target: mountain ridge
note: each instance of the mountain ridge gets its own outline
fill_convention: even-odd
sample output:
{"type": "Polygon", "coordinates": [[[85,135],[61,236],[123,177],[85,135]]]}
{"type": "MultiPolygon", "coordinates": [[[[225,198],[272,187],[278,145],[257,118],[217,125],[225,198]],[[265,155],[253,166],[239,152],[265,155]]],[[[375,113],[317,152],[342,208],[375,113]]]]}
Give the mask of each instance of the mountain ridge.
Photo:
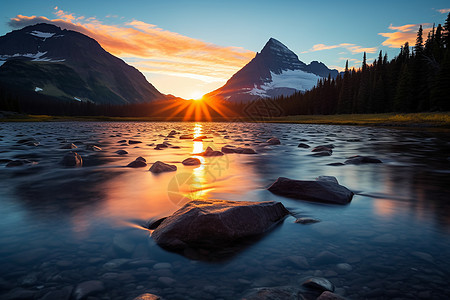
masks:
{"type": "Polygon", "coordinates": [[[288,96],[298,91],[305,91],[311,89],[317,82],[321,78],[331,76],[334,78],[338,75],[338,70],[331,70],[322,63],[317,61],[312,62],[308,65],[301,61],[296,54],[283,44],[274,38],[270,38],[261,51],[256,53],[255,57],[228,80],[225,85],[220,88],[205,95],[206,98],[212,98],[230,101],[249,101],[261,98],[277,97],[282,95],[288,96]]]}
{"type": "Polygon", "coordinates": [[[76,31],[62,29],[54,25],[45,23],[40,23],[10,32],[0,38],[0,83],[10,86],[15,86],[65,100],[76,101],[82,101],[100,104],[118,104],[143,103],[167,98],[149,83],[141,72],[103,49],[96,40],[76,31]],[[68,80],[70,78],[76,80],[79,85],[70,87],[62,79],[68,80]],[[61,80],[54,76],[54,74],[61,74],[61,80]],[[28,72],[23,72],[24,67],[28,72]]]}

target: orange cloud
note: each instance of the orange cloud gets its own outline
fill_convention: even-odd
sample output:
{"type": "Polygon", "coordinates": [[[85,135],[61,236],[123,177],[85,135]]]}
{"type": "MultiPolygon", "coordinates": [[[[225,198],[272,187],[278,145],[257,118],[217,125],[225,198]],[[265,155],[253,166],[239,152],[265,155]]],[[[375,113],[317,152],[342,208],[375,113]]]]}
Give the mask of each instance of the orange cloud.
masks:
{"type": "Polygon", "coordinates": [[[365,52],[369,53],[373,53],[377,51],[377,47],[365,48],[354,44],[348,43],[340,43],[342,44],[334,45],[315,44],[309,51],[301,52],[303,53],[319,51],[340,48],[344,48],[348,50],[354,54],[365,52]]]}
{"type": "Polygon", "coordinates": [[[411,45],[415,44],[419,27],[421,25],[423,26],[423,39],[426,40],[428,34],[431,30],[430,26],[433,26],[429,23],[424,24],[408,24],[401,26],[394,26],[391,24],[388,28],[396,32],[384,33],[379,33],[379,35],[388,38],[381,45],[387,46],[391,48],[399,48],[407,42],[411,45]]]}
{"type": "Polygon", "coordinates": [[[53,24],[65,29],[78,31],[98,41],[103,48],[114,55],[119,56],[144,71],[199,79],[207,82],[222,81],[228,78],[254,57],[255,53],[239,47],[224,47],[185,36],[165,30],[155,25],[135,20],[127,23],[122,26],[116,25],[107,25],[94,18],[77,17],[55,7],[55,15],[60,18],[51,20],[45,17],[17,15],[8,22],[11,27],[18,28],[43,22],[53,24]]]}
{"type": "Polygon", "coordinates": [[[445,14],[450,12],[450,8],[447,8],[443,9],[438,9],[437,11],[441,13],[441,14],[445,14]]]}

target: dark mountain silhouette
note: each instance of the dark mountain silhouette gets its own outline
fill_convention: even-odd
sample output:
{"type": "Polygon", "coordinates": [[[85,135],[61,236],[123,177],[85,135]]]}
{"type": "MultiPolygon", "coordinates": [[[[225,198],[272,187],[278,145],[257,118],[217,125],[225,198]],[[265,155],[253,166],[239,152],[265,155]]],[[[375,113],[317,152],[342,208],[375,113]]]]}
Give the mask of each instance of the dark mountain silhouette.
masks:
{"type": "Polygon", "coordinates": [[[97,41],[76,31],[64,30],[54,25],[42,23],[13,31],[0,37],[0,84],[22,90],[31,91],[55,98],[71,101],[78,101],[102,104],[121,104],[144,103],[165,98],[138,70],[104,50],[97,41]]]}

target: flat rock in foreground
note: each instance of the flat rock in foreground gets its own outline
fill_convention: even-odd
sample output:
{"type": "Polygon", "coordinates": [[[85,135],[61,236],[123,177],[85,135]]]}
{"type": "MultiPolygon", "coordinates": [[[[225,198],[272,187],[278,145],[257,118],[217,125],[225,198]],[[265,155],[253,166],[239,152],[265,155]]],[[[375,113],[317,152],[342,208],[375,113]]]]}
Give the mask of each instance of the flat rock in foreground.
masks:
{"type": "Polygon", "coordinates": [[[267,189],[275,194],[296,199],[337,204],[346,204],[350,202],[354,194],[354,193],[345,187],[335,182],[328,180],[307,181],[301,180],[295,180],[283,177],[280,177],[267,189]]]}
{"type": "Polygon", "coordinates": [[[261,202],[239,201],[213,200],[195,200],[188,203],[166,219],[156,228],[152,235],[157,244],[170,250],[181,250],[187,248],[205,248],[214,249],[226,245],[232,244],[243,238],[259,235],[267,231],[289,214],[288,210],[279,202],[261,202]]]}

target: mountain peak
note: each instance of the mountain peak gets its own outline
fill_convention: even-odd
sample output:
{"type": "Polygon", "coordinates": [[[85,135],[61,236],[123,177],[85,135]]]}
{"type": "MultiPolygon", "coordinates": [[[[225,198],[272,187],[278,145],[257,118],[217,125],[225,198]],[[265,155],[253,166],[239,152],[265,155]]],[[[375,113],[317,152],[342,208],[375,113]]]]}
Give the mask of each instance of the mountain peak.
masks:
{"type": "Polygon", "coordinates": [[[295,55],[293,52],[282,43],[274,38],[271,37],[265,45],[261,52],[282,52],[291,54],[291,53],[295,55]]]}

